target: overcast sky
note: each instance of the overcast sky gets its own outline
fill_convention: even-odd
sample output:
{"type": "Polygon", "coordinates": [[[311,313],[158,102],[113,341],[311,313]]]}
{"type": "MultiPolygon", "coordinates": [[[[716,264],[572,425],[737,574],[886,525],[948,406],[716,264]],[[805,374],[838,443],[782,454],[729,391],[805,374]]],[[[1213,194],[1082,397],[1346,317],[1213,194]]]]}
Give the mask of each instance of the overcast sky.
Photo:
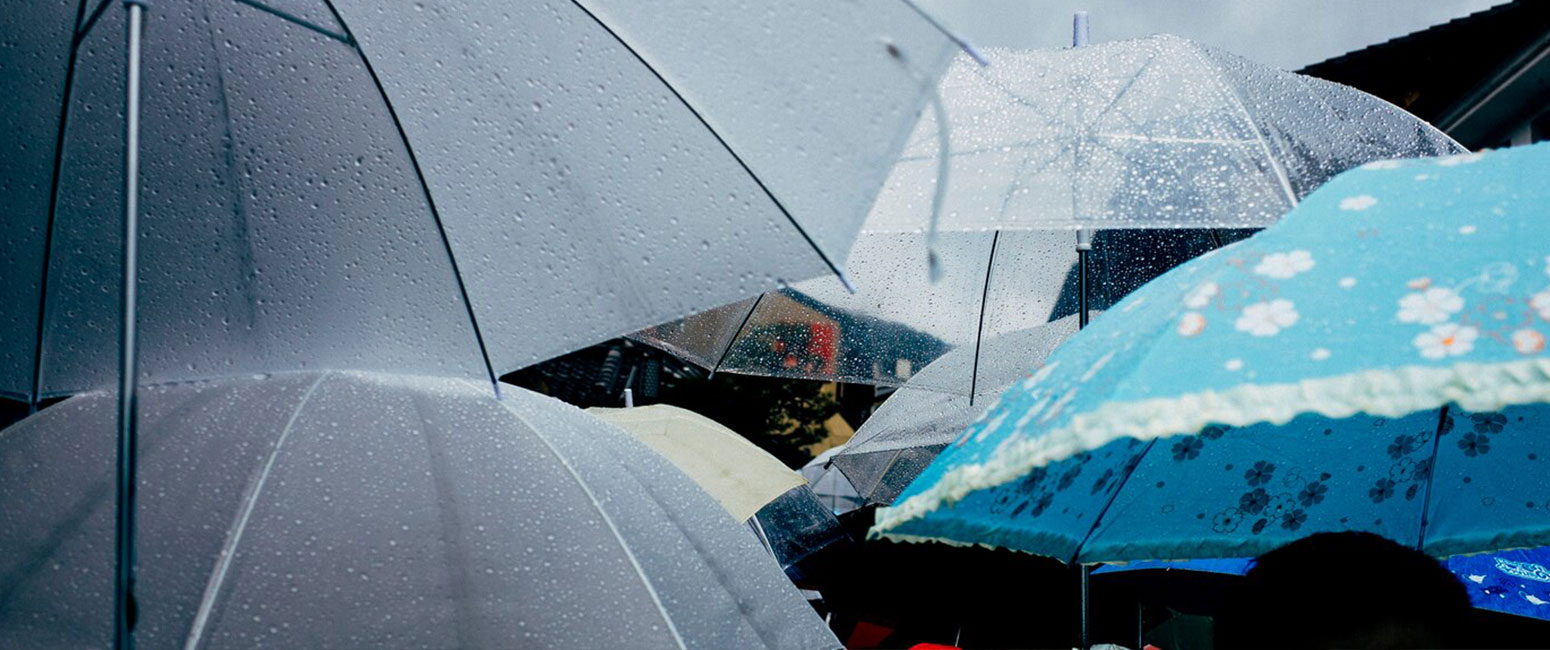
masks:
{"type": "Polygon", "coordinates": [[[1118,40],[1165,32],[1211,45],[1272,66],[1295,69],[1505,2],[1501,0],[1086,0],[920,0],[920,4],[977,46],[1057,48],[1070,45],[1072,13],[1085,9],[1090,15],[1092,41],[1118,40]]]}

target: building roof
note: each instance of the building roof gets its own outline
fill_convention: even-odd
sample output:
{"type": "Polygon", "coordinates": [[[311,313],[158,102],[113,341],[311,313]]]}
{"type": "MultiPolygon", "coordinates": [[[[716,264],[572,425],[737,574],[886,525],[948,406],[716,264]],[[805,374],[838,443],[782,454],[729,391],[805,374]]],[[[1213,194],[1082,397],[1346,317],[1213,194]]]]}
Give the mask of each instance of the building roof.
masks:
{"type": "Polygon", "coordinates": [[[1527,119],[1544,108],[1546,93],[1550,91],[1550,66],[1545,65],[1550,47],[1550,3],[1542,0],[1516,0],[1305,67],[1298,72],[1359,88],[1397,105],[1445,130],[1469,147],[1493,144],[1488,139],[1501,136],[1492,129],[1507,127],[1506,121],[1527,119]],[[1508,114],[1491,113],[1488,120],[1478,119],[1469,113],[1487,102],[1504,103],[1500,100],[1511,100],[1508,114]],[[1515,94],[1500,98],[1493,95],[1512,85],[1515,94]]]}

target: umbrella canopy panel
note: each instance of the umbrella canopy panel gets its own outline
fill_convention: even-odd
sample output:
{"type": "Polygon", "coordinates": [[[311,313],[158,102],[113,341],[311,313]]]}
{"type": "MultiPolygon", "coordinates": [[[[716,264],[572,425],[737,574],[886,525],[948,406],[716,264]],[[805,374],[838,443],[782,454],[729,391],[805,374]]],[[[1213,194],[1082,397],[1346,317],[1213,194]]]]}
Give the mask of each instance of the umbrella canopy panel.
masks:
{"type": "Polygon", "coordinates": [[[832,462],[870,503],[889,505],[941,450],[979,416],[1000,393],[1038,368],[1055,346],[1077,331],[1077,318],[1073,315],[1048,324],[987,339],[979,350],[961,347],[939,358],[890,396],[863,424],[843,450],[834,455],[832,462]],[[973,374],[977,384],[972,396],[932,388],[973,374]],[[949,374],[951,378],[935,379],[937,374],[949,374]]]}
{"type": "MultiPolygon", "coordinates": [[[[1446,135],[1383,100],[1341,85],[1256,64],[1244,58],[1169,35],[1059,50],[989,50],[993,65],[982,68],[961,57],[940,85],[953,127],[951,177],[939,227],[946,230],[998,228],[1259,227],[1269,225],[1325,181],[1344,170],[1375,159],[1430,156],[1464,151],[1446,135]]],[[[934,114],[923,117],[873,210],[887,218],[870,227],[914,232],[926,227],[939,153],[934,114]]]]}
{"type": "MultiPolygon", "coordinates": [[[[487,647],[608,647],[625,638],[642,647],[838,647],[837,642],[751,535],[677,469],[622,432],[563,403],[511,387],[498,402],[478,382],[345,373],[304,374],[148,387],[141,393],[141,492],[137,638],[146,647],[487,647]]],[[[0,502],[10,514],[0,524],[0,636],[24,648],[100,646],[108,642],[112,568],[112,393],[91,392],[74,397],[4,431],[0,444],[0,502]]]]}
{"type": "MultiPolygon", "coordinates": [[[[779,282],[824,274],[845,252],[925,99],[924,83],[947,65],[952,44],[902,2],[678,3],[641,8],[632,3],[465,0],[422,8],[368,2],[175,0],[156,4],[146,37],[142,137],[141,369],[156,382],[311,368],[358,368],[447,376],[495,375],[644,326],[752,295],[779,282]],[[825,107],[821,122],[804,110],[825,107]]],[[[0,192],[7,228],[1,239],[0,391],[29,400],[108,384],[116,330],[122,152],[123,12],[83,0],[5,12],[0,27],[11,46],[1,64],[12,91],[0,98],[4,171],[0,192]]]]}
{"type": "Polygon", "coordinates": [[[808,480],[810,491],[837,516],[865,505],[865,501],[851,484],[837,468],[832,467],[830,460],[844,449],[846,445],[840,445],[826,451],[813,459],[799,471],[808,480]]]}
{"type": "Polygon", "coordinates": [[[787,491],[805,485],[806,478],[739,434],[702,415],[670,405],[658,404],[622,409],[594,407],[586,411],[626,432],[671,462],[721,503],[736,521],[745,521],[787,491]]]}

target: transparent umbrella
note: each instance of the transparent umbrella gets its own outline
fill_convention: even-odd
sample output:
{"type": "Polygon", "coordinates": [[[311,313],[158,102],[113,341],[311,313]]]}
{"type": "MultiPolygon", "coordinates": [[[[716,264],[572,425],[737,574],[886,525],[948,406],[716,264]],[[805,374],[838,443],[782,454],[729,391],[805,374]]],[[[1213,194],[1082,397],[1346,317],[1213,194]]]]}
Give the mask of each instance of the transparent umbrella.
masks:
{"type": "Polygon", "coordinates": [[[1035,371],[1054,348],[1078,329],[1076,316],[1068,316],[1047,324],[986,339],[977,356],[971,348],[956,349],[943,355],[902,386],[869,416],[842,451],[837,452],[830,462],[845,475],[868,504],[891,505],[902,490],[1005,389],[1035,371]],[[962,383],[967,375],[976,389],[968,395],[938,389],[933,386],[962,383]]]}
{"type": "MultiPolygon", "coordinates": [[[[140,369],[149,380],[168,381],[304,368],[348,368],[449,376],[492,376],[620,334],[837,268],[885,176],[954,46],[908,5],[894,0],[778,3],[455,0],[422,7],[347,0],[166,0],[147,10],[141,143],[140,369]]],[[[124,158],[125,16],[111,1],[32,4],[0,15],[7,92],[0,94],[0,198],[6,225],[0,249],[0,392],[26,402],[109,384],[115,373],[124,158]]]]}
{"type": "MultiPolygon", "coordinates": [[[[500,402],[478,381],[328,371],[153,386],[142,389],[142,489],[138,640],[143,647],[507,647],[838,648],[838,642],[751,535],[680,471],[626,434],[561,402],[509,386],[500,402]]],[[[0,635],[11,647],[48,648],[107,646],[112,576],[114,394],[89,391],[36,414],[0,434],[0,550],[0,635]]]]}
{"type": "Polygon", "coordinates": [[[800,470],[803,476],[807,478],[812,491],[836,515],[845,513],[865,505],[865,501],[842,473],[832,466],[830,462],[833,457],[844,450],[847,445],[841,445],[827,450],[810,461],[800,470]]]}
{"type": "MultiPolygon", "coordinates": [[[[1169,267],[1237,237],[1245,230],[1268,225],[1332,175],[1373,159],[1457,153],[1459,146],[1437,130],[1390,104],[1351,88],[1266,67],[1173,36],[1155,37],[1055,51],[987,51],[992,64],[982,69],[961,57],[939,86],[952,126],[951,175],[933,244],[930,218],[940,152],[935,114],[925,114],[873,207],[847,265],[860,291],[848,295],[832,280],[818,279],[637,333],[638,337],[714,370],[897,385],[947,350],[1080,312],[1084,299],[1089,310],[1102,308],[1169,267]],[[1077,249],[1083,228],[1094,230],[1084,283],[1077,249]],[[926,249],[934,248],[944,274],[932,282],[926,249]]],[[[962,384],[947,388],[967,396],[973,390],[962,384]]]]}

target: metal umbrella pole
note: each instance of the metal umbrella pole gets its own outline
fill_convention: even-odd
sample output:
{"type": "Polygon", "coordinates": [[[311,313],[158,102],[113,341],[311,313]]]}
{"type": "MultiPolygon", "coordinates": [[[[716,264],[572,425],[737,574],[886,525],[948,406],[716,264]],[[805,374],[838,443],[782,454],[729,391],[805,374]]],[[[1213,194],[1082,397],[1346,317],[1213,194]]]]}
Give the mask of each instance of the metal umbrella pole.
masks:
{"type": "Polygon", "coordinates": [[[123,0],[127,15],[126,99],[123,238],[122,265],[120,378],[118,397],[118,426],[113,647],[117,650],[131,650],[134,646],[133,630],[137,613],[134,596],[136,452],[137,446],[136,362],[137,254],[138,170],[141,40],[143,16],[148,0],[123,0]]]}
{"type": "MultiPolygon", "coordinates": [[[[1085,328],[1089,320],[1088,296],[1089,292],[1088,259],[1092,246],[1091,242],[1092,236],[1091,230],[1084,228],[1077,231],[1078,279],[1078,328],[1085,328]]],[[[1086,565],[1080,565],[1080,593],[1081,601],[1079,647],[1086,648],[1090,646],[1089,623],[1090,596],[1089,581],[1091,568],[1086,565]]],[[[1073,47],[1082,47],[1087,45],[1089,40],[1088,12],[1076,12],[1073,17],[1073,47]]]]}

